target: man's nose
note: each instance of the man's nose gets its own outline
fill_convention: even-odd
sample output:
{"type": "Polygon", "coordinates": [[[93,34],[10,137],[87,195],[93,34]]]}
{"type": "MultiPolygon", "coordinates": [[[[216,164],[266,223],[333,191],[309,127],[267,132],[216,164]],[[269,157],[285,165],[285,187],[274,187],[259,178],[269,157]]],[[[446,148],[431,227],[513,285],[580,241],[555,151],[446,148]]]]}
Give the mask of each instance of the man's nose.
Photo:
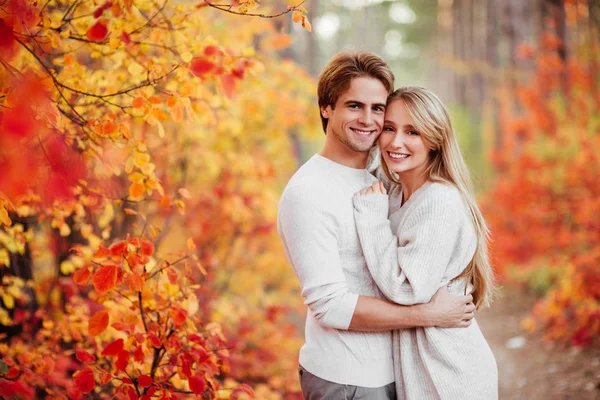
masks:
{"type": "Polygon", "coordinates": [[[373,118],[372,111],[370,110],[364,110],[361,114],[359,118],[359,122],[367,126],[372,124],[373,122],[373,118]]]}

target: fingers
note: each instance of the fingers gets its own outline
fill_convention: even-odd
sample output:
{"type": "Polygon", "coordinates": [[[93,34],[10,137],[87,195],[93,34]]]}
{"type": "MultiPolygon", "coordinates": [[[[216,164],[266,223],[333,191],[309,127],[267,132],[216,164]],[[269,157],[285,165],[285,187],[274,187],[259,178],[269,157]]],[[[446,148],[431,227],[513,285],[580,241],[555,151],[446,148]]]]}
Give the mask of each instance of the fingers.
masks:
{"type": "Polygon", "coordinates": [[[473,301],[473,296],[470,294],[466,296],[463,296],[463,298],[466,304],[468,303],[472,303],[473,301]]]}
{"type": "Polygon", "coordinates": [[[472,303],[470,303],[466,305],[465,311],[468,312],[474,312],[476,308],[474,304],[472,303]]]}
{"type": "Polygon", "coordinates": [[[461,324],[460,322],[459,327],[467,327],[471,325],[472,323],[472,319],[470,320],[465,320],[461,321],[461,324]]]}
{"type": "Polygon", "coordinates": [[[474,312],[467,312],[469,313],[465,313],[464,317],[463,315],[463,320],[472,320],[474,317],[474,312]]]}
{"type": "Polygon", "coordinates": [[[383,183],[383,182],[380,181],[379,183],[381,192],[383,194],[387,194],[387,191],[383,183]]]}

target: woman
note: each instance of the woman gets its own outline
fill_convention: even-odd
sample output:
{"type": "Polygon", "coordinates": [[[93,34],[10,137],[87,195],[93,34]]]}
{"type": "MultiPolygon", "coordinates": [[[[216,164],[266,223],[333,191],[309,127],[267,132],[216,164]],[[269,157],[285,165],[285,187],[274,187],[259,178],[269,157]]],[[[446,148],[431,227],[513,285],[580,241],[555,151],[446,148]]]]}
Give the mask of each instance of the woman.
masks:
{"type": "MultiPolygon", "coordinates": [[[[433,93],[419,87],[403,87],[389,96],[383,130],[378,142],[382,160],[380,178],[386,181],[387,189],[382,182],[377,182],[354,197],[355,220],[362,248],[370,271],[380,289],[391,301],[405,305],[428,302],[439,287],[446,284],[454,294],[471,292],[477,307],[489,304],[493,290],[493,275],[487,256],[487,227],[472,194],[468,171],[462,157],[446,110],[441,102],[433,93]]],[[[409,400],[446,399],[498,399],[496,360],[474,319],[468,328],[443,329],[434,327],[408,329],[394,332],[394,363],[398,398],[409,400]]]]}

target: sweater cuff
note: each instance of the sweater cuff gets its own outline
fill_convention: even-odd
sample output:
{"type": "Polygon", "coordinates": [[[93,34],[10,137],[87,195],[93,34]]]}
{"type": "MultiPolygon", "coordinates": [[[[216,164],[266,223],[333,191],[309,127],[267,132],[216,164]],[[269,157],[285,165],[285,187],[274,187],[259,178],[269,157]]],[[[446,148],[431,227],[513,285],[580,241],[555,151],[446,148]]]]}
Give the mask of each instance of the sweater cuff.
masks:
{"type": "Polygon", "coordinates": [[[364,195],[355,194],[353,198],[353,202],[355,213],[371,218],[388,219],[389,203],[389,196],[386,194],[372,193],[364,195]]]}

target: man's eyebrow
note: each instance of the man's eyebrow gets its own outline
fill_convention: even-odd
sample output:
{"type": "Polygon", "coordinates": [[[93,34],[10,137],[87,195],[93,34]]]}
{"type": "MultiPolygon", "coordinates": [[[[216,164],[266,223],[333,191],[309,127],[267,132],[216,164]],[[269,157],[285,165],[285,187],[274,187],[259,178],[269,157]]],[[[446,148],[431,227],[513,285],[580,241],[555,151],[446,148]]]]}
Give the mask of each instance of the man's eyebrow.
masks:
{"type": "MultiPolygon", "coordinates": [[[[357,100],[346,100],[344,104],[346,105],[355,104],[363,106],[366,104],[362,102],[357,100]]],[[[384,103],[374,103],[373,106],[377,106],[385,109],[386,108],[386,104],[384,103]]]]}

